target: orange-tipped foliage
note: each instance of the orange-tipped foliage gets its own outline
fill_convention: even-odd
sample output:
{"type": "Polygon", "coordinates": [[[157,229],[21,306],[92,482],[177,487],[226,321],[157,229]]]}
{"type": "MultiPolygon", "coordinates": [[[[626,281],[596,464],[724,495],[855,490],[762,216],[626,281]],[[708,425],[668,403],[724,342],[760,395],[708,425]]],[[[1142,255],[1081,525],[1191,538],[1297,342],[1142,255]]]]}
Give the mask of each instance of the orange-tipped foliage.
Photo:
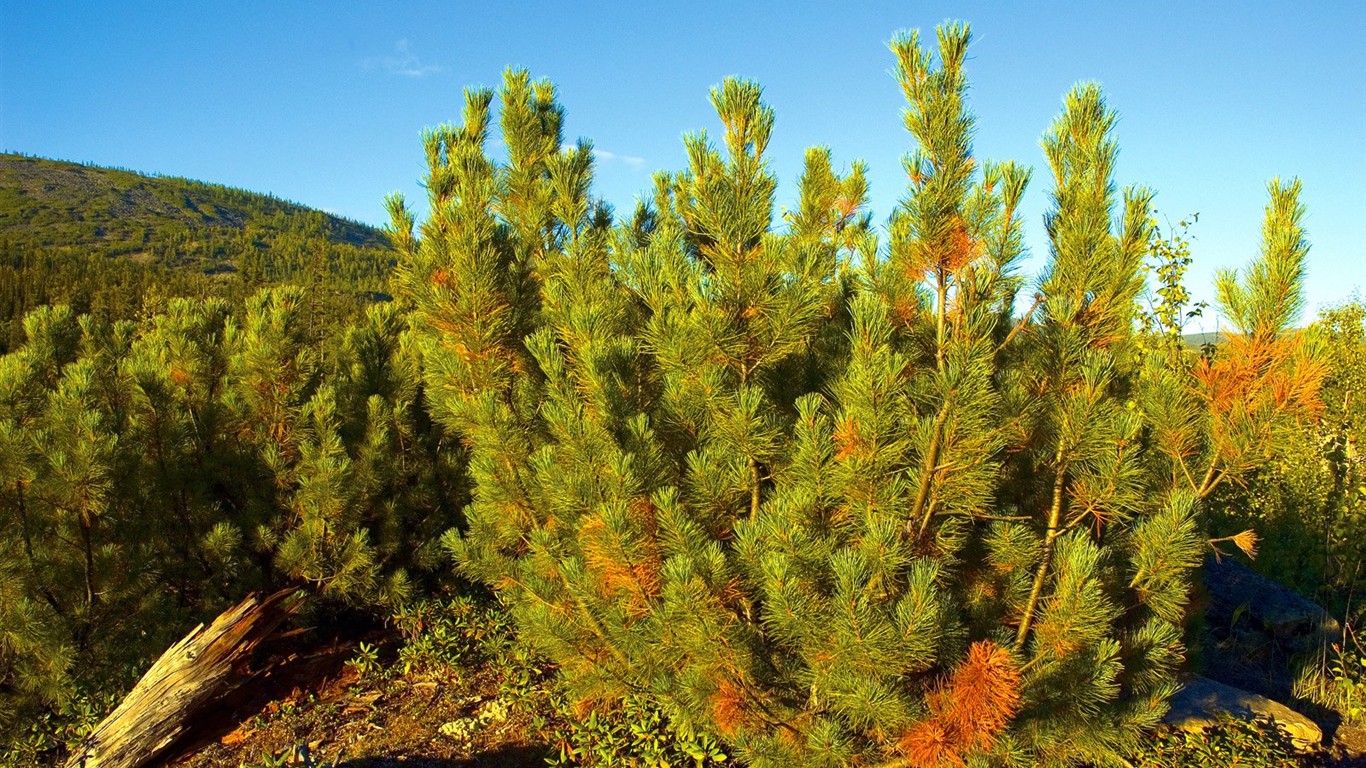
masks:
{"type": "Polygon", "coordinates": [[[849,416],[844,416],[838,421],[833,437],[837,449],[836,460],[842,461],[851,457],[863,457],[866,452],[866,446],[860,434],[856,420],[849,416]]]}
{"type": "Polygon", "coordinates": [[[632,521],[642,539],[633,546],[620,535],[610,530],[599,516],[589,517],[580,527],[578,536],[586,565],[596,578],[599,591],[605,597],[620,600],[629,615],[638,617],[649,613],[652,601],[660,595],[662,560],[651,534],[654,526],[653,509],[646,504],[632,504],[631,513],[632,521]]]}
{"type": "Polygon", "coordinates": [[[911,326],[918,316],[921,309],[917,296],[913,293],[909,293],[895,297],[891,309],[893,315],[902,326],[911,326]]]}
{"type": "Polygon", "coordinates": [[[1250,559],[1255,559],[1258,551],[1258,538],[1256,532],[1249,529],[1234,535],[1231,538],[1232,543],[1250,559]]]}
{"type": "Polygon", "coordinates": [[[711,711],[716,727],[723,736],[734,737],[738,730],[749,724],[751,717],[748,711],[747,698],[743,689],[728,678],[723,678],[711,699],[711,711]]]}
{"type": "Polygon", "coordinates": [[[955,670],[941,700],[942,710],[938,713],[959,735],[963,744],[970,750],[985,749],[989,747],[997,734],[1004,730],[1018,711],[1020,703],[1020,672],[1014,658],[1003,648],[990,641],[980,641],[972,645],[967,659],[955,670]]]}
{"type": "Polygon", "coordinates": [[[941,261],[944,270],[951,273],[955,273],[970,263],[983,253],[980,241],[969,233],[965,224],[959,216],[954,220],[948,240],[946,251],[941,261]]]}
{"type": "Polygon", "coordinates": [[[907,730],[897,742],[896,748],[912,765],[927,768],[960,768],[965,765],[953,735],[939,720],[932,718],[916,724],[907,730]]]}
{"type": "Polygon", "coordinates": [[[947,225],[946,231],[916,245],[911,252],[911,258],[905,263],[904,270],[905,277],[912,282],[918,282],[928,273],[934,273],[943,279],[956,274],[984,253],[981,241],[972,236],[962,218],[956,215],[947,225]]]}
{"type": "Polygon", "coordinates": [[[1194,372],[1213,413],[1222,416],[1240,409],[1250,411],[1268,409],[1278,411],[1291,410],[1307,414],[1315,413],[1319,406],[1317,394],[1325,372],[1321,364],[1304,357],[1301,338],[1297,335],[1233,334],[1213,359],[1201,359],[1194,372]]]}
{"type": "Polygon", "coordinates": [[[1274,422],[1283,417],[1299,418],[1315,415],[1320,410],[1319,390],[1326,372],[1325,365],[1307,356],[1302,334],[1287,333],[1279,336],[1268,334],[1233,334],[1213,359],[1200,360],[1193,372],[1197,393],[1205,401],[1210,417],[1210,433],[1216,458],[1231,469],[1238,470],[1269,448],[1274,422]]]}
{"type": "Polygon", "coordinates": [[[928,696],[931,717],[910,727],[897,743],[897,749],[917,766],[964,766],[964,756],[974,752],[990,749],[996,738],[1009,724],[1020,708],[1020,670],[1013,657],[1002,647],[990,641],[979,641],[971,646],[968,656],[953,672],[947,681],[928,696]]]}

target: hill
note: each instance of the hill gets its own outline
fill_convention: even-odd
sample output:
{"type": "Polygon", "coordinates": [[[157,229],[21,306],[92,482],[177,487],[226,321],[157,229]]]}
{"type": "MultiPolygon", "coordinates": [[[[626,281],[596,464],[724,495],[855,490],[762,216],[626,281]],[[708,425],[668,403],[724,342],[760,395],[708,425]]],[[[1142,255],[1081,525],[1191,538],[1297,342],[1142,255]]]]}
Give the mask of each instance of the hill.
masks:
{"type": "Polygon", "coordinates": [[[153,176],[126,170],[0,153],[0,351],[22,338],[21,318],[34,307],[50,303],[72,303],[78,310],[120,319],[137,315],[145,302],[177,295],[218,295],[235,301],[263,284],[295,282],[326,293],[333,305],[352,305],[385,295],[392,257],[383,231],[271,196],[181,178],[153,176]]]}
{"type": "Polygon", "coordinates": [[[34,236],[53,245],[73,248],[87,246],[138,253],[152,232],[170,225],[236,233],[253,227],[268,235],[279,235],[299,228],[295,220],[301,218],[322,231],[331,243],[383,249],[388,245],[381,230],[271,196],[175,177],[150,176],[126,170],[0,153],[0,236],[34,236]]]}
{"type": "Polygon", "coordinates": [[[1188,333],[1183,336],[1184,341],[1189,348],[1200,350],[1207,346],[1216,346],[1223,342],[1227,333],[1219,331],[1210,332],[1188,333]]]}

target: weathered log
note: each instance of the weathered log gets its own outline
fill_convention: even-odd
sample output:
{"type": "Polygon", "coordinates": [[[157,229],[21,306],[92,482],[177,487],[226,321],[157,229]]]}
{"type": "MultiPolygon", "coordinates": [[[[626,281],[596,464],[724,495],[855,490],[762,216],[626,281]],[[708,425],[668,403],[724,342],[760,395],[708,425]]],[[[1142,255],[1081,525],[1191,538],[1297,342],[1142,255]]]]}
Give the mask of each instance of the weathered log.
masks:
{"type": "Polygon", "coordinates": [[[191,726],[196,713],[227,696],[251,678],[247,668],[254,651],[298,606],[294,590],[285,590],[266,597],[253,594],[218,616],[207,628],[201,624],[161,656],[114,711],[94,731],[68,761],[65,768],[141,768],[158,759],[191,726]]]}

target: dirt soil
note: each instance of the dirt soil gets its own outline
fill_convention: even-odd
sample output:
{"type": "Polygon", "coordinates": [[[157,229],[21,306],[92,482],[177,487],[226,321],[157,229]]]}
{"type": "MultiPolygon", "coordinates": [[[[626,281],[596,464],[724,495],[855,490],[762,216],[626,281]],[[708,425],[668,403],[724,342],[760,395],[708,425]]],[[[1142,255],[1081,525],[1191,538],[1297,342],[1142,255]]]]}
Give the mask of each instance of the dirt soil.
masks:
{"type": "MultiPolygon", "coordinates": [[[[339,642],[291,659],[286,671],[264,685],[265,693],[231,711],[213,715],[179,757],[167,763],[178,768],[274,768],[281,765],[331,765],[337,768],[473,768],[477,766],[544,767],[548,747],[537,740],[530,718],[498,698],[498,675],[489,665],[434,674],[362,674],[348,660],[355,658],[359,642],[339,642]]],[[[371,641],[391,646],[393,638],[371,637],[371,641]]]]}

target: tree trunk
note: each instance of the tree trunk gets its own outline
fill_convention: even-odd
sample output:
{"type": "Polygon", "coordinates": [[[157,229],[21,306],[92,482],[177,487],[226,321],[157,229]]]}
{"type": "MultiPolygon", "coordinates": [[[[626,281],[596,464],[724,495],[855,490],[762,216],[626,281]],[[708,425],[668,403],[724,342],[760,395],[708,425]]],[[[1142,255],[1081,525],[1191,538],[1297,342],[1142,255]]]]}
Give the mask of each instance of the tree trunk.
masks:
{"type": "Polygon", "coordinates": [[[207,628],[201,624],[163,654],[120,704],[92,733],[66,763],[66,768],[142,768],[158,758],[193,725],[196,714],[236,690],[251,677],[247,668],[255,650],[298,606],[295,590],[287,589],[263,598],[255,593],[220,615],[207,628]]]}

